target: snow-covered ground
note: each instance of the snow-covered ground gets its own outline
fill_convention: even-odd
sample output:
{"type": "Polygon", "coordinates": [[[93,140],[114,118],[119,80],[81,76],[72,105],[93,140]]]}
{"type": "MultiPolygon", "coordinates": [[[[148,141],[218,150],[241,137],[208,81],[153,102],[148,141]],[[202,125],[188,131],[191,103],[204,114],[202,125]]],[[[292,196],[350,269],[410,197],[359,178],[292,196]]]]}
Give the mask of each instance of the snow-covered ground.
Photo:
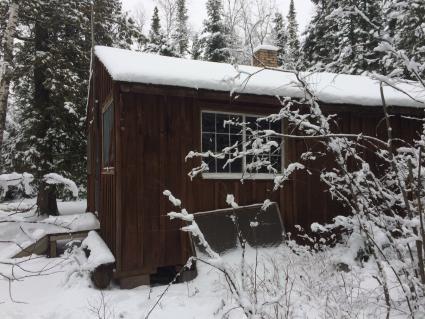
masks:
{"type": "MultiPolygon", "coordinates": [[[[279,282],[277,288],[288,291],[283,300],[279,318],[385,318],[385,310],[382,306],[382,294],[375,279],[369,273],[369,264],[364,269],[356,268],[349,273],[337,272],[331,267],[326,255],[320,255],[310,260],[292,254],[288,248],[283,247],[269,250],[262,250],[258,275],[261,280],[266,277],[273,278],[279,282]],[[271,260],[275,260],[266,270],[261,267],[271,260]]],[[[104,298],[108,315],[104,318],[144,318],[166,287],[141,287],[131,290],[121,290],[117,287],[101,292],[93,288],[87,274],[75,272],[71,277],[68,276],[78,268],[73,258],[59,258],[53,259],[40,258],[30,262],[25,266],[33,270],[43,268],[48,265],[64,263],[51,271],[56,273],[46,276],[28,278],[12,284],[12,296],[15,302],[10,301],[8,281],[0,281],[0,312],[5,315],[1,318],[33,318],[48,319],[65,318],[69,319],[98,318],[93,309],[103,309],[102,297],[104,298]]],[[[226,312],[230,318],[244,318],[240,310],[234,308],[233,300],[222,275],[208,266],[200,264],[198,277],[192,282],[173,285],[152,313],[151,318],[221,318],[226,312]]],[[[225,257],[228,262],[238,264],[240,257],[239,251],[225,257]]],[[[394,313],[394,318],[405,318],[404,314],[394,313]]],[[[7,267],[2,267],[0,271],[7,271],[7,267]]]]}
{"type": "Polygon", "coordinates": [[[67,233],[71,231],[84,231],[98,228],[99,224],[97,218],[92,214],[84,214],[86,210],[86,200],[66,202],[58,201],[58,209],[61,216],[55,217],[38,216],[36,213],[35,199],[26,199],[22,200],[4,203],[0,203],[0,259],[12,257],[23,249],[34,243],[45,235],[55,233],[67,233]]]}
{"type": "MultiPolygon", "coordinates": [[[[386,318],[386,308],[382,289],[377,280],[377,271],[374,261],[366,262],[362,265],[354,260],[358,246],[343,244],[317,252],[313,252],[291,243],[279,247],[258,249],[258,263],[256,264],[256,250],[248,247],[245,267],[247,275],[244,283],[248,298],[254,298],[254,282],[258,300],[270,300],[279,295],[279,303],[264,306],[269,318],[386,318]],[[257,273],[255,281],[253,273],[257,273]]],[[[4,257],[0,257],[0,318],[62,319],[103,318],[145,318],[167,287],[163,286],[149,287],[145,286],[130,290],[121,290],[115,285],[102,292],[92,287],[86,265],[88,261],[81,249],[77,248],[57,258],[48,258],[35,256],[12,260],[4,257]],[[23,280],[13,281],[10,285],[6,277],[12,275],[12,270],[14,276],[23,280]],[[13,262],[14,266],[5,263],[13,262]]],[[[148,318],[203,318],[224,318],[235,319],[245,318],[241,310],[237,307],[223,274],[210,266],[198,262],[198,277],[191,282],[172,285],[148,318]]],[[[387,275],[393,302],[390,318],[407,318],[406,308],[399,288],[389,269],[384,269],[387,275]]],[[[240,249],[224,255],[223,260],[235,274],[240,274],[241,258],[240,249]]],[[[85,211],[85,202],[59,203],[60,212],[73,215],[85,211]]],[[[15,240],[18,229],[11,227],[9,223],[0,223],[0,233],[3,239],[15,240]]],[[[0,256],[4,256],[8,247],[0,246],[0,256]]],[[[419,312],[417,318],[425,318],[419,312]]],[[[7,213],[3,204],[3,215],[7,213]]],[[[27,206],[34,202],[28,201],[27,206]]]]}

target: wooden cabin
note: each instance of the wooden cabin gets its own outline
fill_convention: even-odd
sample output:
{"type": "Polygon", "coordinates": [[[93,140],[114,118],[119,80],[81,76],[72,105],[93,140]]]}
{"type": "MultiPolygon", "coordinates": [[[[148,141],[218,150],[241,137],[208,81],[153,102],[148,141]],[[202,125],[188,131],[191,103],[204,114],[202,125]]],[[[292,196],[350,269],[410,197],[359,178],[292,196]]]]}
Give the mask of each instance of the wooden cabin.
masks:
{"type": "MultiPolygon", "coordinates": [[[[326,222],[344,210],[331,200],[317,176],[298,171],[280,191],[273,191],[273,175],[265,171],[253,173],[241,184],[240,179],[249,159],[245,159],[223,168],[224,160],[207,158],[210,171],[192,180],[188,176],[189,171],[200,164],[200,159],[184,160],[189,151],[217,151],[245,138],[243,133],[223,126],[223,121],[236,118],[243,121],[255,122],[256,118],[278,112],[280,105],[275,95],[301,98],[304,94],[296,84],[293,74],[278,71],[264,70],[250,66],[239,66],[240,75],[233,65],[166,57],[105,47],[96,47],[88,111],[88,211],[97,212],[101,227],[100,233],[117,259],[115,276],[124,288],[148,282],[148,276],[165,267],[178,267],[185,264],[192,251],[186,234],[180,231],[180,222],[170,220],[166,214],[174,209],[162,193],[167,189],[181,199],[184,207],[190,212],[210,211],[227,207],[226,194],[234,194],[239,206],[260,203],[267,199],[277,202],[286,228],[291,229],[298,224],[308,228],[312,222],[326,222]]],[[[343,132],[377,135],[383,115],[378,83],[367,77],[319,73],[308,76],[325,112],[336,113],[338,125],[343,132]]],[[[388,87],[384,90],[391,110],[395,136],[413,139],[421,129],[422,122],[406,120],[402,115],[423,117],[423,105],[388,87]]],[[[283,141],[282,152],[270,156],[273,164],[280,169],[284,164],[295,160],[306,148],[306,142],[298,140],[283,141]]],[[[261,47],[256,52],[254,62],[263,59],[268,66],[276,60],[272,55],[277,53],[271,47],[261,47]]],[[[273,129],[283,132],[287,129],[284,124],[273,124],[273,129]]]]}

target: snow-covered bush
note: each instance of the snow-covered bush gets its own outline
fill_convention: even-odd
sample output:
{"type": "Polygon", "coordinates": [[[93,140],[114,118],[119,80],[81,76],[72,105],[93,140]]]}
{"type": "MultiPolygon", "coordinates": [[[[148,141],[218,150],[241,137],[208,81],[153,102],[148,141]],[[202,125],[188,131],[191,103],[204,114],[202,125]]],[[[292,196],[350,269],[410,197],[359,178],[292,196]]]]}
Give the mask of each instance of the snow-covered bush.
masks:
{"type": "Polygon", "coordinates": [[[58,185],[64,188],[62,192],[65,197],[67,192],[71,194],[71,198],[78,198],[79,192],[79,190],[75,182],[56,173],[51,173],[44,175],[43,180],[46,183],[50,185],[58,185]]]}
{"type": "MultiPolygon", "coordinates": [[[[410,74],[406,77],[416,81],[417,92],[421,92],[416,98],[402,89],[406,80],[396,79],[400,72],[393,72],[388,75],[374,73],[369,75],[381,85],[377,88],[382,103],[384,134],[377,137],[365,134],[356,134],[338,131],[334,124],[335,114],[323,114],[317,95],[305,74],[292,70],[297,81],[289,84],[304,91],[303,98],[278,97],[282,107],[279,112],[257,120],[259,128],[265,123],[285,122],[289,133],[283,133],[270,129],[248,129],[249,123],[226,121],[225,125],[242,127],[246,133],[246,139],[220,151],[190,152],[186,159],[197,157],[203,160],[201,165],[193,169],[188,175],[192,178],[209,171],[207,158],[227,159],[225,167],[243,158],[247,158],[247,164],[241,178],[242,182],[250,172],[266,171],[274,175],[274,190],[284,187],[284,182],[297,170],[309,170],[319,158],[326,157],[329,165],[321,170],[320,179],[326,185],[334,200],[339,201],[350,215],[346,217],[339,216],[329,225],[313,224],[311,230],[316,233],[319,242],[305,235],[303,239],[310,240],[314,249],[301,249],[299,245],[291,244],[292,251],[298,251],[297,256],[309,255],[310,260],[320,256],[331,257],[331,263],[323,262],[317,264],[331,266],[340,271],[342,281],[329,278],[329,282],[339,283],[325,288],[323,275],[316,279],[307,271],[301,269],[307,286],[305,291],[313,291],[317,287],[330,294],[330,298],[318,311],[327,310],[322,317],[341,318],[372,316],[363,312],[360,308],[374,300],[382,317],[397,317],[422,318],[425,314],[425,213],[424,208],[425,186],[425,121],[421,118],[407,118],[403,120],[422,121],[424,125],[413,141],[395,137],[390,112],[385,93],[389,87],[407,96],[425,107],[425,101],[420,99],[425,91],[425,80],[422,76],[425,65],[415,58],[423,53],[423,48],[419,48],[409,56],[398,44],[389,30],[379,28],[357,7],[344,3],[340,11],[333,13],[362,20],[371,30],[370,35],[375,43],[371,53],[378,53],[388,61],[394,61],[410,74]],[[270,152],[279,152],[282,145],[275,141],[280,139],[298,139],[311,141],[321,145],[320,151],[306,142],[307,149],[295,162],[289,163],[281,171],[273,167],[269,159],[270,152]],[[321,234],[339,233],[344,243],[333,243],[338,254],[326,255],[330,250],[321,234]],[[363,282],[366,274],[373,283],[363,282]],[[359,278],[354,277],[355,272],[361,273],[359,278]]],[[[237,307],[242,309],[247,318],[286,318],[282,316],[273,315],[265,309],[265,301],[271,301],[274,306],[281,307],[283,296],[274,300],[272,291],[282,291],[281,281],[277,279],[271,281],[270,286],[258,296],[258,287],[248,284],[247,276],[252,275],[243,261],[241,267],[233,272],[220,262],[219,256],[211,251],[209,263],[223,272],[237,307]]],[[[192,216],[182,208],[181,212],[171,213],[170,217],[188,221],[190,225],[183,228],[204,241],[192,216]]],[[[253,272],[254,283],[258,282],[257,273],[253,272]]],[[[261,282],[271,280],[263,278],[261,282]]]]}
{"type": "Polygon", "coordinates": [[[32,195],[34,191],[33,187],[31,184],[34,179],[33,175],[27,173],[19,174],[15,172],[8,174],[0,174],[0,189],[1,193],[0,195],[0,199],[3,199],[8,191],[13,188],[18,191],[18,193],[26,195],[32,195]]]}
{"type": "MultiPolygon", "coordinates": [[[[221,275],[221,287],[229,292],[223,299],[215,314],[221,314],[225,318],[275,318],[279,319],[300,318],[368,318],[372,316],[379,318],[405,318],[407,314],[414,318],[421,318],[425,313],[422,290],[416,290],[417,295],[409,289],[412,280],[416,289],[421,287],[417,279],[405,277],[405,270],[413,274],[414,265],[409,261],[404,265],[381,229],[368,220],[364,221],[380,248],[368,245],[356,216],[336,218],[334,224],[324,225],[315,224],[312,228],[316,234],[316,239],[308,238],[313,242],[321,243],[322,234],[342,226],[346,231],[332,247],[323,245],[318,250],[316,245],[302,245],[289,238],[284,245],[268,250],[249,247],[243,238],[239,237],[241,249],[226,254],[224,258],[211,249],[195,219],[168,190],[165,194],[178,210],[167,214],[172,219],[180,219],[186,223],[182,230],[189,233],[204,246],[206,253],[191,258],[187,267],[194,261],[206,264],[216,270],[221,275]]],[[[236,208],[237,204],[232,195],[228,195],[227,202],[230,207],[236,208]]],[[[396,246],[406,246],[404,237],[398,237],[396,246]]],[[[402,253],[405,257],[407,253],[406,247],[402,253]]]]}
{"type": "MultiPolygon", "coordinates": [[[[293,71],[298,81],[296,85],[304,91],[304,99],[280,98],[281,106],[279,113],[258,119],[258,123],[286,121],[289,133],[281,133],[268,129],[250,130],[245,142],[240,142],[217,153],[207,152],[201,153],[191,152],[188,157],[202,157],[228,158],[226,165],[230,164],[244,156],[250,156],[252,160],[247,167],[255,171],[266,170],[274,175],[275,190],[284,187],[284,183],[294,171],[314,167],[316,159],[325,156],[329,165],[321,171],[320,178],[328,187],[333,199],[342,203],[351,216],[337,218],[333,225],[313,225],[313,230],[318,231],[342,229],[350,235],[348,244],[350,255],[346,255],[338,264],[341,269],[345,269],[356,260],[361,267],[363,262],[374,262],[376,271],[376,280],[379,284],[385,297],[385,305],[388,317],[392,311],[403,309],[411,319],[424,314],[425,270],[424,256],[425,252],[424,192],[425,182],[425,124],[413,142],[394,137],[390,111],[387,105],[384,88],[389,86],[407,95],[394,79],[373,73],[373,78],[380,83],[379,92],[381,96],[385,134],[379,137],[362,134],[344,133],[334,129],[334,114],[324,114],[314,91],[301,73],[293,71]],[[319,151],[306,142],[307,151],[300,155],[298,162],[289,163],[281,172],[274,169],[268,160],[271,149],[280,150],[281,145],[273,144],[274,138],[301,139],[318,142],[322,146],[319,151]]],[[[399,54],[395,48],[387,45],[386,52],[400,58],[418,81],[418,90],[425,90],[425,81],[419,77],[416,64],[413,68],[410,60],[399,54]]],[[[190,174],[192,178],[201,172],[208,171],[208,166],[204,162],[201,167],[194,168],[190,174]]],[[[234,123],[230,121],[225,125],[246,125],[249,123],[234,123]]],[[[423,119],[409,118],[415,121],[423,119]]]]}
{"type": "MultiPolygon", "coordinates": [[[[19,192],[27,196],[31,196],[35,194],[36,187],[32,182],[36,182],[33,175],[28,173],[19,174],[19,173],[14,172],[7,174],[0,174],[0,199],[3,199],[8,191],[13,188],[19,192]]],[[[62,187],[64,194],[69,193],[71,198],[78,198],[79,192],[77,185],[73,181],[62,176],[56,173],[51,173],[44,175],[42,181],[49,185],[57,185],[62,187]]]]}
{"type": "MultiPolygon", "coordinates": [[[[246,262],[245,257],[247,245],[245,240],[239,230],[237,216],[232,216],[237,229],[239,243],[242,249],[240,268],[235,269],[223,260],[218,253],[213,250],[207,241],[195,220],[194,215],[190,214],[186,209],[181,207],[181,201],[175,198],[170,191],[167,190],[163,193],[169,200],[179,211],[167,213],[170,219],[179,219],[186,222],[186,226],[182,227],[182,231],[188,232],[199,241],[200,245],[204,247],[207,256],[202,256],[192,257],[186,267],[190,268],[192,261],[198,261],[206,264],[220,271],[223,275],[228,288],[232,296],[232,306],[236,309],[240,309],[245,316],[250,319],[258,318],[264,318],[268,313],[268,308],[278,305],[281,300],[284,293],[278,289],[262,289],[259,282],[257,286],[257,270],[258,272],[257,264],[250,268],[246,262]]],[[[234,199],[233,195],[227,195],[226,203],[235,210],[238,206],[234,199]]],[[[264,204],[264,211],[266,206],[268,202],[264,204]]]]}

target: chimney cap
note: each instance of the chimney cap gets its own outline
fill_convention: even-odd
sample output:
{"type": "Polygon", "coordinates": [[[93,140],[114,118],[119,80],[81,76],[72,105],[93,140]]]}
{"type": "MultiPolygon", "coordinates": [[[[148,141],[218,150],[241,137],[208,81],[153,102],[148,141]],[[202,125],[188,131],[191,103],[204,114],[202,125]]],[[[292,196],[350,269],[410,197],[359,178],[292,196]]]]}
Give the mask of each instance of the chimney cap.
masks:
{"type": "Polygon", "coordinates": [[[271,45],[263,44],[258,46],[254,49],[254,53],[255,53],[261,50],[272,51],[279,51],[279,48],[275,46],[271,45]]]}

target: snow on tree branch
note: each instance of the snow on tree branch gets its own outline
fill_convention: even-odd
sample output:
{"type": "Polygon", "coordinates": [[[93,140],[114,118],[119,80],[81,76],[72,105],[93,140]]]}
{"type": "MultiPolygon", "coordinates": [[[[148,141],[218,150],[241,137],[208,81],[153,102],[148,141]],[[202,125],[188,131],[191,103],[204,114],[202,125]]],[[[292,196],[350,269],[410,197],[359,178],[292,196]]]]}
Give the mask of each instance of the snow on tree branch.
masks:
{"type": "Polygon", "coordinates": [[[72,193],[73,197],[77,198],[78,196],[79,191],[77,185],[73,181],[62,176],[56,173],[51,173],[44,175],[43,179],[47,184],[56,185],[62,185],[68,190],[72,193]]]}
{"type": "Polygon", "coordinates": [[[33,194],[33,188],[31,185],[34,179],[33,175],[27,173],[19,174],[15,172],[8,174],[0,174],[0,180],[1,198],[5,198],[4,197],[9,189],[9,187],[16,187],[21,190],[27,195],[33,194]]]}

